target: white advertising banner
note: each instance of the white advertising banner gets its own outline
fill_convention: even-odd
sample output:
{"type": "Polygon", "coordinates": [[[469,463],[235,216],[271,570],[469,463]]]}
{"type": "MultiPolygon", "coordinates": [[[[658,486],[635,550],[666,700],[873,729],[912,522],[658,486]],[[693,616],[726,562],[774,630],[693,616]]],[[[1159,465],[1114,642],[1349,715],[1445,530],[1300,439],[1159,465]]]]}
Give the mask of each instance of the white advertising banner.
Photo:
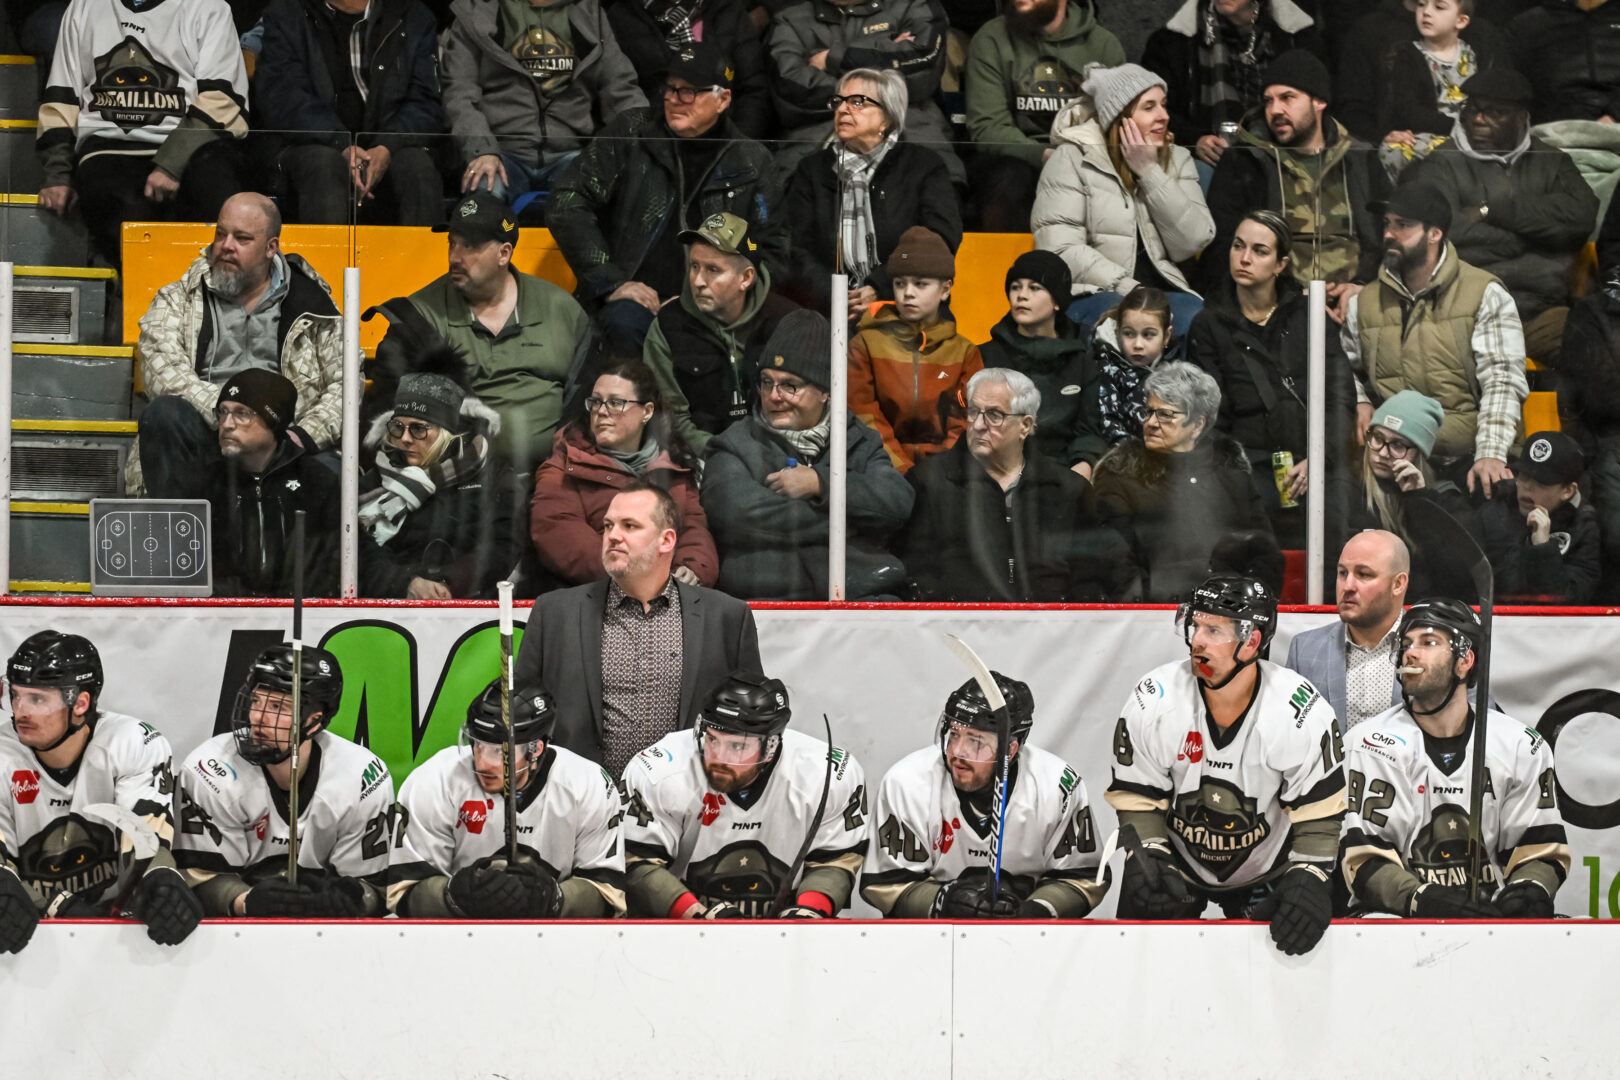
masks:
{"type": "MultiPolygon", "coordinates": [[[[872,782],[905,753],[932,742],[941,705],[969,674],[940,641],[946,631],[963,637],[992,668],[1030,683],[1037,714],[1031,741],[1067,758],[1083,776],[1104,837],[1115,825],[1103,798],[1111,768],[1110,738],[1119,708],[1138,679],[1151,668],[1186,655],[1168,608],[1074,610],[889,607],[858,609],[764,608],[756,612],[765,667],[791,689],[795,727],[820,736],[822,712],[828,713],[836,742],[854,751],[872,782]]],[[[1558,897],[1561,914],[1620,919],[1620,618],[1602,616],[1516,615],[1498,617],[1492,653],[1492,694],[1510,715],[1553,739],[1574,857],[1570,878],[1558,897]]],[[[344,699],[333,729],[366,743],[388,763],[397,785],[416,763],[454,741],[469,702],[497,673],[498,648],[494,606],[310,605],[305,610],[305,640],[336,652],[345,675],[344,699]]],[[[157,724],[181,755],[223,727],[245,665],[261,647],[288,638],[288,607],[205,604],[54,604],[0,603],[0,650],[6,656],[27,634],[48,627],[84,634],[98,645],[107,672],[104,705],[157,724]]],[[[1284,614],[1271,655],[1281,660],[1291,635],[1333,619],[1332,614],[1284,614]]]]}

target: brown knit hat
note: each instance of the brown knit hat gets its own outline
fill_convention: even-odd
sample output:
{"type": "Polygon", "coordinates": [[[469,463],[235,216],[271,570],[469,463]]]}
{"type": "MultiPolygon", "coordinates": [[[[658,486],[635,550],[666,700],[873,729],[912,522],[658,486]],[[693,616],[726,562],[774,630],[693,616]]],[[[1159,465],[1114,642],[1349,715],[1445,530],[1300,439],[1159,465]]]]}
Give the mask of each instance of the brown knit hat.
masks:
{"type": "Polygon", "coordinates": [[[914,226],[905,230],[887,261],[886,268],[891,277],[908,276],[944,279],[953,279],[955,274],[954,255],[939,234],[922,226],[914,226]]]}

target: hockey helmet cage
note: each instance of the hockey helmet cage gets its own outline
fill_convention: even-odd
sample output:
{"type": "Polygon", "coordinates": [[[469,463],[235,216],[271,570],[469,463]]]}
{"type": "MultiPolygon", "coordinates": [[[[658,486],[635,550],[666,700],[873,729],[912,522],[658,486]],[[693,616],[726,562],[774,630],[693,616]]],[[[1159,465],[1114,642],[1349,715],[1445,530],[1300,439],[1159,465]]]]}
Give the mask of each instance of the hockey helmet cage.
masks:
{"type": "MultiPolygon", "coordinates": [[[[287,644],[277,644],[264,649],[254,661],[238,694],[232,716],[232,728],[239,752],[245,760],[255,764],[276,764],[290,756],[290,748],[282,749],[267,745],[255,737],[251,717],[253,694],[261,690],[291,695],[294,666],[294,648],[287,644]]],[[[336,657],[325,649],[304,646],[301,650],[300,704],[304,714],[300,725],[304,738],[312,737],[327,726],[341,702],[343,683],[340,665],[336,657]]]]}

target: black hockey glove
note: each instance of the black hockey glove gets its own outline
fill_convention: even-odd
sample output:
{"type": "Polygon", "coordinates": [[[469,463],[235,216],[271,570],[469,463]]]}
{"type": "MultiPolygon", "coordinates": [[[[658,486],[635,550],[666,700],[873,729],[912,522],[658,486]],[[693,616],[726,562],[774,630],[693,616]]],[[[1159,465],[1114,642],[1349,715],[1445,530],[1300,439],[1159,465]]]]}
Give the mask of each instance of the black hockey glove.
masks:
{"type": "Polygon", "coordinates": [[[1187,908],[1194,898],[1168,850],[1159,843],[1143,843],[1128,857],[1132,860],[1140,858],[1139,872],[1125,875],[1122,888],[1130,890],[1123,906],[1136,917],[1146,919],[1172,919],[1188,917],[1187,908]]]}
{"type": "Polygon", "coordinates": [[[295,885],[278,878],[265,881],[252,887],[244,899],[244,912],[249,918],[296,918],[311,919],[356,918],[365,916],[364,889],[360,882],[335,875],[323,875],[303,878],[295,885]]]}
{"type": "Polygon", "coordinates": [[[705,903],[705,910],[701,918],[708,920],[733,920],[749,918],[740,904],[732,901],[717,901],[705,903]]]}
{"type": "Polygon", "coordinates": [[[149,869],[140,880],[135,893],[135,911],[146,925],[148,937],[155,943],[172,946],[183,942],[197,926],[204,913],[201,902],[176,869],[164,866],[149,869]]]}
{"type": "Polygon", "coordinates": [[[1532,880],[1521,880],[1509,884],[1494,897],[1494,914],[1507,918],[1540,919],[1552,919],[1555,915],[1553,898],[1540,883],[1532,880]]]}
{"type": "Polygon", "coordinates": [[[509,919],[546,919],[558,917],[562,909],[563,899],[560,881],[543,868],[527,861],[508,866],[504,857],[489,857],[457,872],[449,880],[448,897],[453,906],[470,918],[509,919]]]}
{"type": "Polygon", "coordinates": [[[1045,902],[1038,900],[1030,899],[1022,902],[1019,907],[1018,917],[1022,919],[1051,919],[1057,917],[1055,909],[1045,902]]]}
{"type": "Polygon", "coordinates": [[[797,905],[792,905],[783,909],[776,917],[782,919],[824,919],[829,917],[824,912],[812,907],[797,905]]]}
{"type": "Polygon", "coordinates": [[[956,919],[993,919],[1016,918],[1020,916],[1020,901],[1004,881],[993,904],[990,895],[991,880],[987,877],[957,878],[943,884],[935,898],[930,914],[933,918],[956,919]]]}
{"type": "Polygon", "coordinates": [[[18,953],[28,944],[38,924],[39,918],[34,899],[21,882],[15,871],[8,866],[0,866],[0,951],[18,953]]]}
{"type": "Polygon", "coordinates": [[[1319,943],[1332,918],[1332,889],[1328,872],[1312,865],[1296,864],[1279,877],[1273,886],[1276,903],[1270,917],[1270,935],[1280,951],[1288,955],[1305,955],[1319,943]]]}
{"type": "Polygon", "coordinates": [[[1409,917],[1427,919],[1497,919],[1502,914],[1488,902],[1470,900],[1466,887],[1445,886],[1429,883],[1420,886],[1412,896],[1408,913],[1409,917]]]}

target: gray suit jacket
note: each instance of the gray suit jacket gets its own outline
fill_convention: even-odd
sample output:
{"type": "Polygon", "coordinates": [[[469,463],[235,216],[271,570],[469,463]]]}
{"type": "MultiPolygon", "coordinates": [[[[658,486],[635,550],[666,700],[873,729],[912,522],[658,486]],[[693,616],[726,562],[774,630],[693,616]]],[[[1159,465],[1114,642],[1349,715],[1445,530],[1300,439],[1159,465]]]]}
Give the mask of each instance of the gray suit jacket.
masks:
{"type": "MultiPolygon", "coordinates": [[[[517,686],[536,681],[550,691],[558,705],[558,720],[551,742],[597,762],[602,761],[605,730],[602,707],[601,633],[609,582],[604,580],[544,594],[534,604],[515,663],[517,686]]],[[[681,606],[683,653],[679,714],[681,727],[691,727],[703,694],[734,670],[762,671],[756,627],[748,604],[718,591],[677,582],[681,606]]]]}
{"type": "MultiPolygon", "coordinates": [[[[1336,621],[1294,636],[1291,640],[1285,666],[1308,678],[1334,709],[1341,734],[1348,730],[1347,703],[1347,669],[1344,651],[1345,631],[1343,623],[1336,621]]],[[[1402,704],[1398,681],[1392,681],[1390,699],[1391,706],[1402,704]]]]}

